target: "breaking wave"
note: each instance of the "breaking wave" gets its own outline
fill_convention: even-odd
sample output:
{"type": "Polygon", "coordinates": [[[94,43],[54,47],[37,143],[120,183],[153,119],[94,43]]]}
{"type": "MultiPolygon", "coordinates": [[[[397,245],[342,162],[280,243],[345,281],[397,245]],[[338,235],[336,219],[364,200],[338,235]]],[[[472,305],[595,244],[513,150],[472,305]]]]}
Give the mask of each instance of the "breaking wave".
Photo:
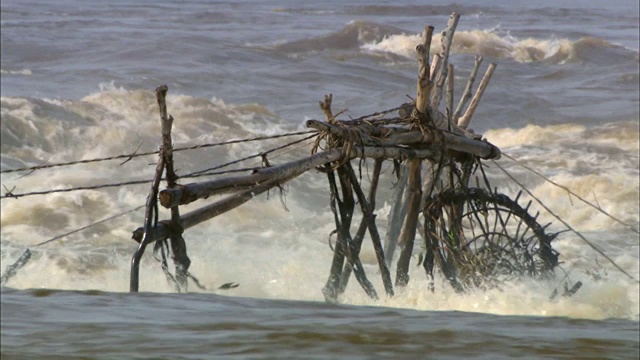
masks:
{"type": "MultiPolygon", "coordinates": [[[[582,61],[611,63],[616,60],[620,62],[638,61],[638,52],[597,38],[585,37],[574,41],[567,39],[539,39],[533,38],[521,39],[505,34],[501,34],[494,30],[471,30],[469,31],[456,31],[453,42],[452,52],[460,54],[475,54],[495,58],[507,58],[519,62],[536,62],[540,61],[552,63],[578,62],[582,61]]],[[[408,58],[415,58],[415,46],[421,42],[421,35],[392,34],[379,41],[374,41],[362,45],[362,49],[374,52],[389,52],[408,58]]],[[[432,43],[431,53],[440,51],[440,34],[435,34],[432,43]]]]}
{"type": "MultiPolygon", "coordinates": [[[[453,54],[476,54],[491,58],[508,59],[523,63],[530,62],[545,62],[555,64],[574,62],[590,62],[600,64],[640,62],[638,51],[594,37],[583,37],[576,40],[551,38],[547,39],[531,38],[518,38],[497,28],[485,30],[478,29],[455,32],[452,50],[453,54]]],[[[401,28],[367,21],[352,21],[339,31],[321,36],[283,42],[270,47],[276,51],[288,53],[301,53],[331,50],[348,50],[373,54],[390,54],[409,59],[415,58],[415,46],[421,42],[421,34],[411,34],[401,28]]],[[[435,53],[440,51],[440,33],[436,33],[433,38],[431,52],[435,53]]]]}
{"type": "Polygon", "coordinates": [[[402,29],[391,26],[364,21],[352,21],[341,30],[324,36],[297,40],[276,45],[276,50],[287,52],[306,52],[321,51],[329,49],[358,49],[361,45],[372,42],[378,42],[389,36],[403,33],[402,29]]]}
{"type": "Polygon", "coordinates": [[[15,75],[23,75],[27,76],[32,75],[32,71],[30,69],[10,70],[0,69],[0,74],[15,75]]]}

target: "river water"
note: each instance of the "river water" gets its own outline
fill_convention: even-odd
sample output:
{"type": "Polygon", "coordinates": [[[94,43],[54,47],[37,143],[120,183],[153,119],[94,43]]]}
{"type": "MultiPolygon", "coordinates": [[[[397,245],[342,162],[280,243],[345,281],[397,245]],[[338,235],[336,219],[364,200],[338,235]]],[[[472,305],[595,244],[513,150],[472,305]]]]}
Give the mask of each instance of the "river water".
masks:
{"type": "MultiPolygon", "coordinates": [[[[1,170],[157,150],[161,138],[154,88],[168,84],[168,111],[175,118],[173,136],[176,147],[305,130],[304,120],[324,118],[317,101],[332,92],[334,110],[348,109],[345,119],[395,107],[414,96],[417,67],[414,50],[424,25],[434,25],[438,35],[453,10],[461,14],[452,50],[456,96],[461,94],[477,53],[484,57],[480,75],[491,61],[498,66],[470,126],[509,155],[593,203],[627,225],[622,225],[504,157],[498,162],[631,277],[640,278],[639,200],[639,69],[638,2],[627,0],[612,2],[588,1],[557,5],[555,1],[478,1],[470,5],[438,0],[429,2],[287,1],[169,2],[4,0],[1,5],[1,170]]],[[[581,280],[584,285],[573,297],[548,298],[566,279],[562,270],[551,280],[523,279],[502,284],[499,288],[457,294],[438,279],[436,293],[429,292],[422,269],[411,267],[412,282],[393,297],[372,301],[354,282],[335,305],[325,304],[321,290],[328,276],[332,253],[327,240],[334,227],[325,177],[311,171],[290,183],[282,202],[274,192],[185,232],[192,272],[206,289],[190,284],[190,293],[177,294],[149,250],[142,260],[140,294],[128,294],[130,261],[137,244],[130,239],[132,230],[143,224],[142,209],[38,247],[37,243],[144,204],[149,184],[1,199],[1,247],[2,273],[29,247],[33,253],[31,261],[7,282],[1,293],[1,359],[50,358],[122,359],[127,358],[243,359],[584,358],[636,359],[640,356],[639,285],[576,235],[565,231],[553,242],[571,284],[581,280]],[[217,287],[232,281],[240,286],[224,291],[217,287]]],[[[152,178],[157,158],[146,155],[119,165],[124,160],[1,174],[4,195],[152,178]]],[[[300,136],[175,153],[178,175],[215,166],[295,140],[300,136]]],[[[273,164],[309,154],[313,143],[308,141],[268,156],[273,164]]],[[[390,206],[391,181],[382,182],[376,213],[383,232],[390,206]]],[[[489,163],[490,182],[502,192],[514,197],[520,188],[489,163]]],[[[373,250],[367,241],[361,259],[376,289],[382,290],[373,250]]],[[[563,231],[563,225],[534,202],[531,211],[541,211],[539,223],[551,222],[550,231],[563,231]]],[[[184,207],[183,213],[203,205],[198,202],[184,207]]],[[[238,166],[260,166],[255,159],[238,166]]]]}

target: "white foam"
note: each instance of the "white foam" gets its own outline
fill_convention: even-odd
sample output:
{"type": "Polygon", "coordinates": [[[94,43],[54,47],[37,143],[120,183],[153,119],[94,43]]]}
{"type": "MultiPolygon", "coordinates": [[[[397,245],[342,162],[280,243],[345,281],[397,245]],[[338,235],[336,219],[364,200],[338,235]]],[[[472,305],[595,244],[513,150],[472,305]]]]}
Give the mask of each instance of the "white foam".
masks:
{"type": "Polygon", "coordinates": [[[10,70],[0,69],[0,74],[17,75],[23,75],[27,76],[32,75],[32,71],[30,69],[10,70]]]}
{"type": "MultiPolygon", "coordinates": [[[[574,44],[569,39],[538,39],[534,38],[518,39],[508,34],[500,34],[496,29],[486,30],[457,31],[454,35],[451,53],[474,54],[503,58],[510,58],[519,62],[541,61],[552,58],[557,57],[559,62],[571,59],[574,44]]],[[[415,55],[415,46],[421,42],[421,35],[405,34],[401,35],[391,35],[378,42],[364,43],[361,48],[367,51],[387,52],[413,59],[415,55]]],[[[431,53],[439,53],[441,34],[434,34],[431,47],[431,53]]]]}
{"type": "MultiPolygon", "coordinates": [[[[286,201],[289,212],[283,210],[277,192],[271,192],[269,200],[263,195],[243,206],[185,232],[193,272],[211,292],[225,282],[237,282],[241,286],[224,294],[269,298],[323,301],[321,289],[327,278],[332,256],[327,240],[334,227],[324,178],[306,174],[292,184],[286,201]]],[[[436,294],[428,292],[423,270],[412,265],[410,285],[393,298],[372,303],[353,279],[342,300],[347,303],[402,307],[427,310],[455,310],[505,314],[576,317],[597,319],[611,317],[638,318],[638,286],[626,279],[576,237],[566,233],[558,240],[557,247],[573,281],[582,280],[585,286],[573,297],[549,301],[548,297],[561,280],[505,283],[501,290],[477,291],[463,295],[457,294],[439,280],[436,294]],[[607,282],[595,281],[585,274],[594,266],[596,257],[607,273],[607,282]]],[[[595,192],[600,205],[609,212],[633,222],[638,219],[637,148],[638,134],[625,127],[603,127],[598,131],[572,124],[548,127],[530,126],[520,129],[500,129],[487,132],[487,138],[523,161],[588,198],[595,192]],[[595,143],[613,147],[609,158],[601,158],[579,147],[595,143]]],[[[42,137],[41,143],[65,140],[62,159],[70,160],[130,152],[144,139],[148,148],[155,150],[160,132],[155,98],[153,92],[115,88],[87,96],[80,101],[44,102],[57,112],[63,110],[89,120],[72,129],[56,126],[60,120],[37,116],[34,103],[26,99],[2,98],[3,121],[7,112],[21,121],[32,121],[37,130],[50,123],[53,128],[33,135],[42,137]]],[[[35,249],[34,258],[8,285],[19,288],[97,289],[105,291],[128,292],[130,260],[137,244],[130,239],[130,232],[142,224],[143,212],[136,212],[115,221],[35,249]]],[[[25,199],[5,199],[0,202],[1,259],[3,264],[10,264],[28,247],[57,235],[144,203],[149,185],[108,190],[46,195],[25,199]]],[[[274,115],[261,105],[228,104],[220,100],[173,95],[168,98],[169,112],[175,117],[174,130],[176,141],[200,142],[254,135],[250,129],[267,129],[274,115]],[[221,136],[219,129],[229,130],[221,136]]],[[[500,161],[515,174],[523,177],[528,186],[556,211],[591,238],[629,272],[638,277],[637,239],[606,217],[568,197],[564,192],[529,175],[505,159],[500,161]]],[[[51,169],[19,179],[3,176],[3,182],[10,188],[13,182],[26,191],[114,181],[121,178],[150,178],[153,169],[148,160],[134,160],[122,166],[115,163],[97,163],[86,167],[51,169]]],[[[202,167],[256,151],[256,143],[229,146],[212,156],[213,151],[179,153],[181,164],[190,163],[202,167]]],[[[141,271],[141,291],[174,292],[151,254],[146,254],[141,271]]],[[[381,296],[383,291],[370,241],[366,241],[362,251],[362,261],[381,296]]],[[[377,220],[383,232],[388,213],[388,205],[380,198],[377,220]]],[[[181,208],[183,214],[204,205],[202,201],[181,208]]],[[[499,188],[512,195],[518,190],[506,185],[499,188]]],[[[381,193],[392,186],[388,183],[380,183],[381,193]]],[[[161,219],[169,217],[168,211],[162,208],[161,219]]]]}

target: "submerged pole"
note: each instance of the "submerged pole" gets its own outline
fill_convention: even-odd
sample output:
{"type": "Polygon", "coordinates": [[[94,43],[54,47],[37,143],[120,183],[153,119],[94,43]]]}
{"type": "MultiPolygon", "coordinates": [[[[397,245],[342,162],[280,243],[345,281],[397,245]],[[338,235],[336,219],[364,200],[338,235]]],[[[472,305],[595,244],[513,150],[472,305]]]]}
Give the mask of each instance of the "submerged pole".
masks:
{"type": "Polygon", "coordinates": [[[152,227],[152,223],[154,216],[157,211],[157,198],[158,190],[164,168],[164,158],[161,153],[158,161],[155,174],[149,194],[146,202],[145,219],[143,230],[143,237],[136,251],[133,256],[131,263],[130,280],[130,292],[138,292],[139,286],[139,269],[140,261],[148,244],[152,241],[154,232],[152,227]]]}

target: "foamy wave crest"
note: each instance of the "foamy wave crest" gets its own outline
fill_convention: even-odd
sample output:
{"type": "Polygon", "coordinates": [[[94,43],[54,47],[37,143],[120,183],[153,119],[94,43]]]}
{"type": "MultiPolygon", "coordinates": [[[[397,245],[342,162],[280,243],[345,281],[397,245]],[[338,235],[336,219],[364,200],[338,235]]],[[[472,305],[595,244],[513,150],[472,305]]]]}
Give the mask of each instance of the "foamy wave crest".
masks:
{"type": "Polygon", "coordinates": [[[15,75],[23,75],[27,76],[32,75],[32,71],[30,69],[10,70],[0,69],[0,74],[15,75]]]}
{"type": "Polygon", "coordinates": [[[321,51],[327,49],[357,49],[361,46],[367,43],[378,42],[389,36],[402,33],[401,29],[392,26],[379,24],[365,21],[352,21],[339,31],[328,34],[323,36],[287,42],[274,46],[278,50],[288,52],[302,52],[321,51]]]}
{"type": "MultiPolygon", "coordinates": [[[[457,31],[454,36],[452,52],[460,54],[478,54],[484,56],[496,58],[509,58],[519,62],[525,62],[546,61],[554,63],[559,63],[584,60],[599,56],[593,51],[607,52],[611,55],[619,55],[625,58],[637,58],[637,54],[621,46],[612,44],[600,39],[587,37],[574,41],[566,39],[539,39],[533,38],[519,39],[507,34],[503,35],[494,30],[472,30],[470,31],[457,31]]],[[[375,41],[362,45],[363,50],[376,52],[389,52],[409,58],[415,58],[415,46],[421,42],[421,35],[394,34],[386,37],[380,41],[375,41]]],[[[432,41],[431,53],[439,52],[441,35],[435,34],[432,41]]]]}
{"type": "Polygon", "coordinates": [[[442,281],[437,281],[435,293],[430,292],[427,287],[424,273],[417,269],[412,276],[412,280],[405,289],[399,289],[393,298],[386,298],[376,302],[353,293],[345,294],[345,300],[350,303],[364,305],[397,307],[429,311],[460,311],[501,315],[542,316],[557,316],[587,319],[600,319],[615,318],[638,319],[638,295],[633,293],[638,291],[638,286],[621,279],[610,281],[595,281],[575,272],[572,277],[573,281],[583,281],[583,286],[572,298],[560,297],[549,299],[555,288],[562,286],[560,281],[538,281],[526,278],[507,283],[502,283],[498,288],[472,291],[462,294],[456,293],[442,281]]]}
{"type": "MultiPolygon", "coordinates": [[[[129,90],[105,83],[100,91],[78,100],[65,100],[1,97],[2,169],[131,153],[143,142],[139,152],[156,151],[160,142],[160,124],[155,93],[145,90],[129,90]]],[[[111,291],[126,291],[130,255],[137,244],[131,240],[131,231],[142,224],[141,211],[77,233],[41,247],[33,247],[34,258],[8,285],[19,288],[100,289],[111,291]]],[[[1,264],[10,264],[28,247],[145,203],[148,184],[35,196],[28,199],[4,199],[0,202],[1,264]]],[[[282,120],[260,104],[230,104],[215,98],[209,99],[169,93],[167,100],[169,113],[174,117],[173,136],[175,146],[194,145],[285,132],[282,120]]],[[[2,174],[2,183],[9,188],[16,186],[15,193],[114,183],[131,180],[150,180],[153,176],[155,156],[132,158],[124,164],[117,162],[103,162],[39,170],[29,174],[2,174]]],[[[212,167],[292,141],[288,138],[259,143],[246,143],[175,153],[177,172],[181,174],[212,167]]],[[[223,229],[243,231],[246,238],[264,232],[261,226],[255,226],[255,216],[267,221],[275,217],[281,218],[284,211],[275,212],[272,207],[265,206],[266,212],[242,211],[231,214],[213,227],[204,227],[207,233],[190,232],[195,239],[208,239],[211,234],[226,234],[223,229]],[[237,226],[227,225],[228,220],[237,226]]],[[[155,277],[157,264],[152,256],[147,256],[143,262],[144,290],[174,291],[161,276],[155,277]]],[[[236,166],[261,166],[260,158],[236,166]]],[[[282,153],[269,154],[272,161],[282,153]]],[[[189,247],[197,254],[201,248],[189,247]]],[[[279,230],[285,229],[287,225],[279,224],[279,230]]],[[[271,205],[281,207],[277,200],[271,205]]]]}
{"type": "MultiPolygon", "coordinates": [[[[151,90],[131,90],[105,85],[101,91],[77,100],[61,100],[1,97],[2,169],[87,159],[133,153],[139,147],[138,152],[152,152],[158,149],[161,131],[156,98],[151,90]]],[[[124,187],[36,196],[27,200],[6,199],[1,202],[2,214],[0,221],[3,247],[9,243],[29,245],[77,228],[124,209],[129,209],[143,204],[148,185],[143,184],[124,187]]],[[[259,104],[228,104],[221,100],[170,94],[167,98],[169,113],[174,117],[173,136],[175,146],[196,145],[284,132],[283,121],[259,104]]],[[[2,183],[9,188],[16,186],[16,193],[98,185],[134,180],[147,180],[153,177],[155,156],[133,158],[123,164],[111,161],[39,170],[31,174],[18,173],[2,174],[2,183]]],[[[255,143],[242,143],[174,154],[179,173],[183,174],[208,168],[273,147],[290,140],[280,138],[280,143],[274,144],[275,140],[262,145],[265,149],[256,150],[255,143]]],[[[90,238],[97,232],[102,239],[114,239],[114,230],[124,239],[130,238],[130,234],[123,235],[121,229],[99,227],[81,235],[90,238]]],[[[257,159],[239,166],[260,166],[261,160],[257,159]]],[[[138,225],[126,227],[125,233],[138,225]]]]}
{"type": "Polygon", "coordinates": [[[639,141],[640,136],[637,119],[636,121],[612,123],[590,128],[579,124],[564,124],[544,126],[530,124],[520,129],[508,128],[489,130],[483,135],[499,147],[513,147],[521,145],[549,145],[563,142],[567,143],[598,144],[605,146],[607,145],[617,147],[624,151],[637,152],[640,146],[639,141]]]}
{"type": "MultiPolygon", "coordinates": [[[[67,100],[8,97],[1,97],[2,137],[3,164],[14,163],[8,158],[31,164],[45,161],[58,162],[105,156],[132,151],[143,141],[141,151],[152,151],[159,140],[160,124],[155,93],[145,90],[130,90],[103,83],[100,91],[78,100],[67,100]]],[[[225,138],[239,138],[254,134],[270,134],[279,131],[283,125],[282,120],[260,104],[228,104],[221,100],[169,94],[167,100],[169,112],[175,117],[173,137],[177,144],[204,142],[225,138]]]]}
{"type": "MultiPolygon", "coordinates": [[[[636,122],[609,124],[593,128],[570,124],[547,126],[529,125],[520,129],[501,129],[488,131],[485,135],[488,140],[502,148],[503,152],[515,158],[521,163],[535,169],[544,174],[553,181],[568,188],[585,199],[594,203],[614,216],[637,228],[640,216],[637,201],[640,192],[637,181],[640,161],[638,154],[639,132],[636,122]]],[[[601,231],[609,229],[622,229],[621,225],[585,204],[572,198],[565,190],[534,176],[508,159],[504,159],[499,162],[517,176],[545,203],[557,214],[580,231],[601,231]]],[[[496,170],[492,170],[496,177],[503,178],[506,185],[512,183],[496,170]]],[[[546,220],[557,224],[556,219],[547,215],[543,215],[546,220]]],[[[507,186],[514,193],[519,189],[512,184],[507,186]]]]}

